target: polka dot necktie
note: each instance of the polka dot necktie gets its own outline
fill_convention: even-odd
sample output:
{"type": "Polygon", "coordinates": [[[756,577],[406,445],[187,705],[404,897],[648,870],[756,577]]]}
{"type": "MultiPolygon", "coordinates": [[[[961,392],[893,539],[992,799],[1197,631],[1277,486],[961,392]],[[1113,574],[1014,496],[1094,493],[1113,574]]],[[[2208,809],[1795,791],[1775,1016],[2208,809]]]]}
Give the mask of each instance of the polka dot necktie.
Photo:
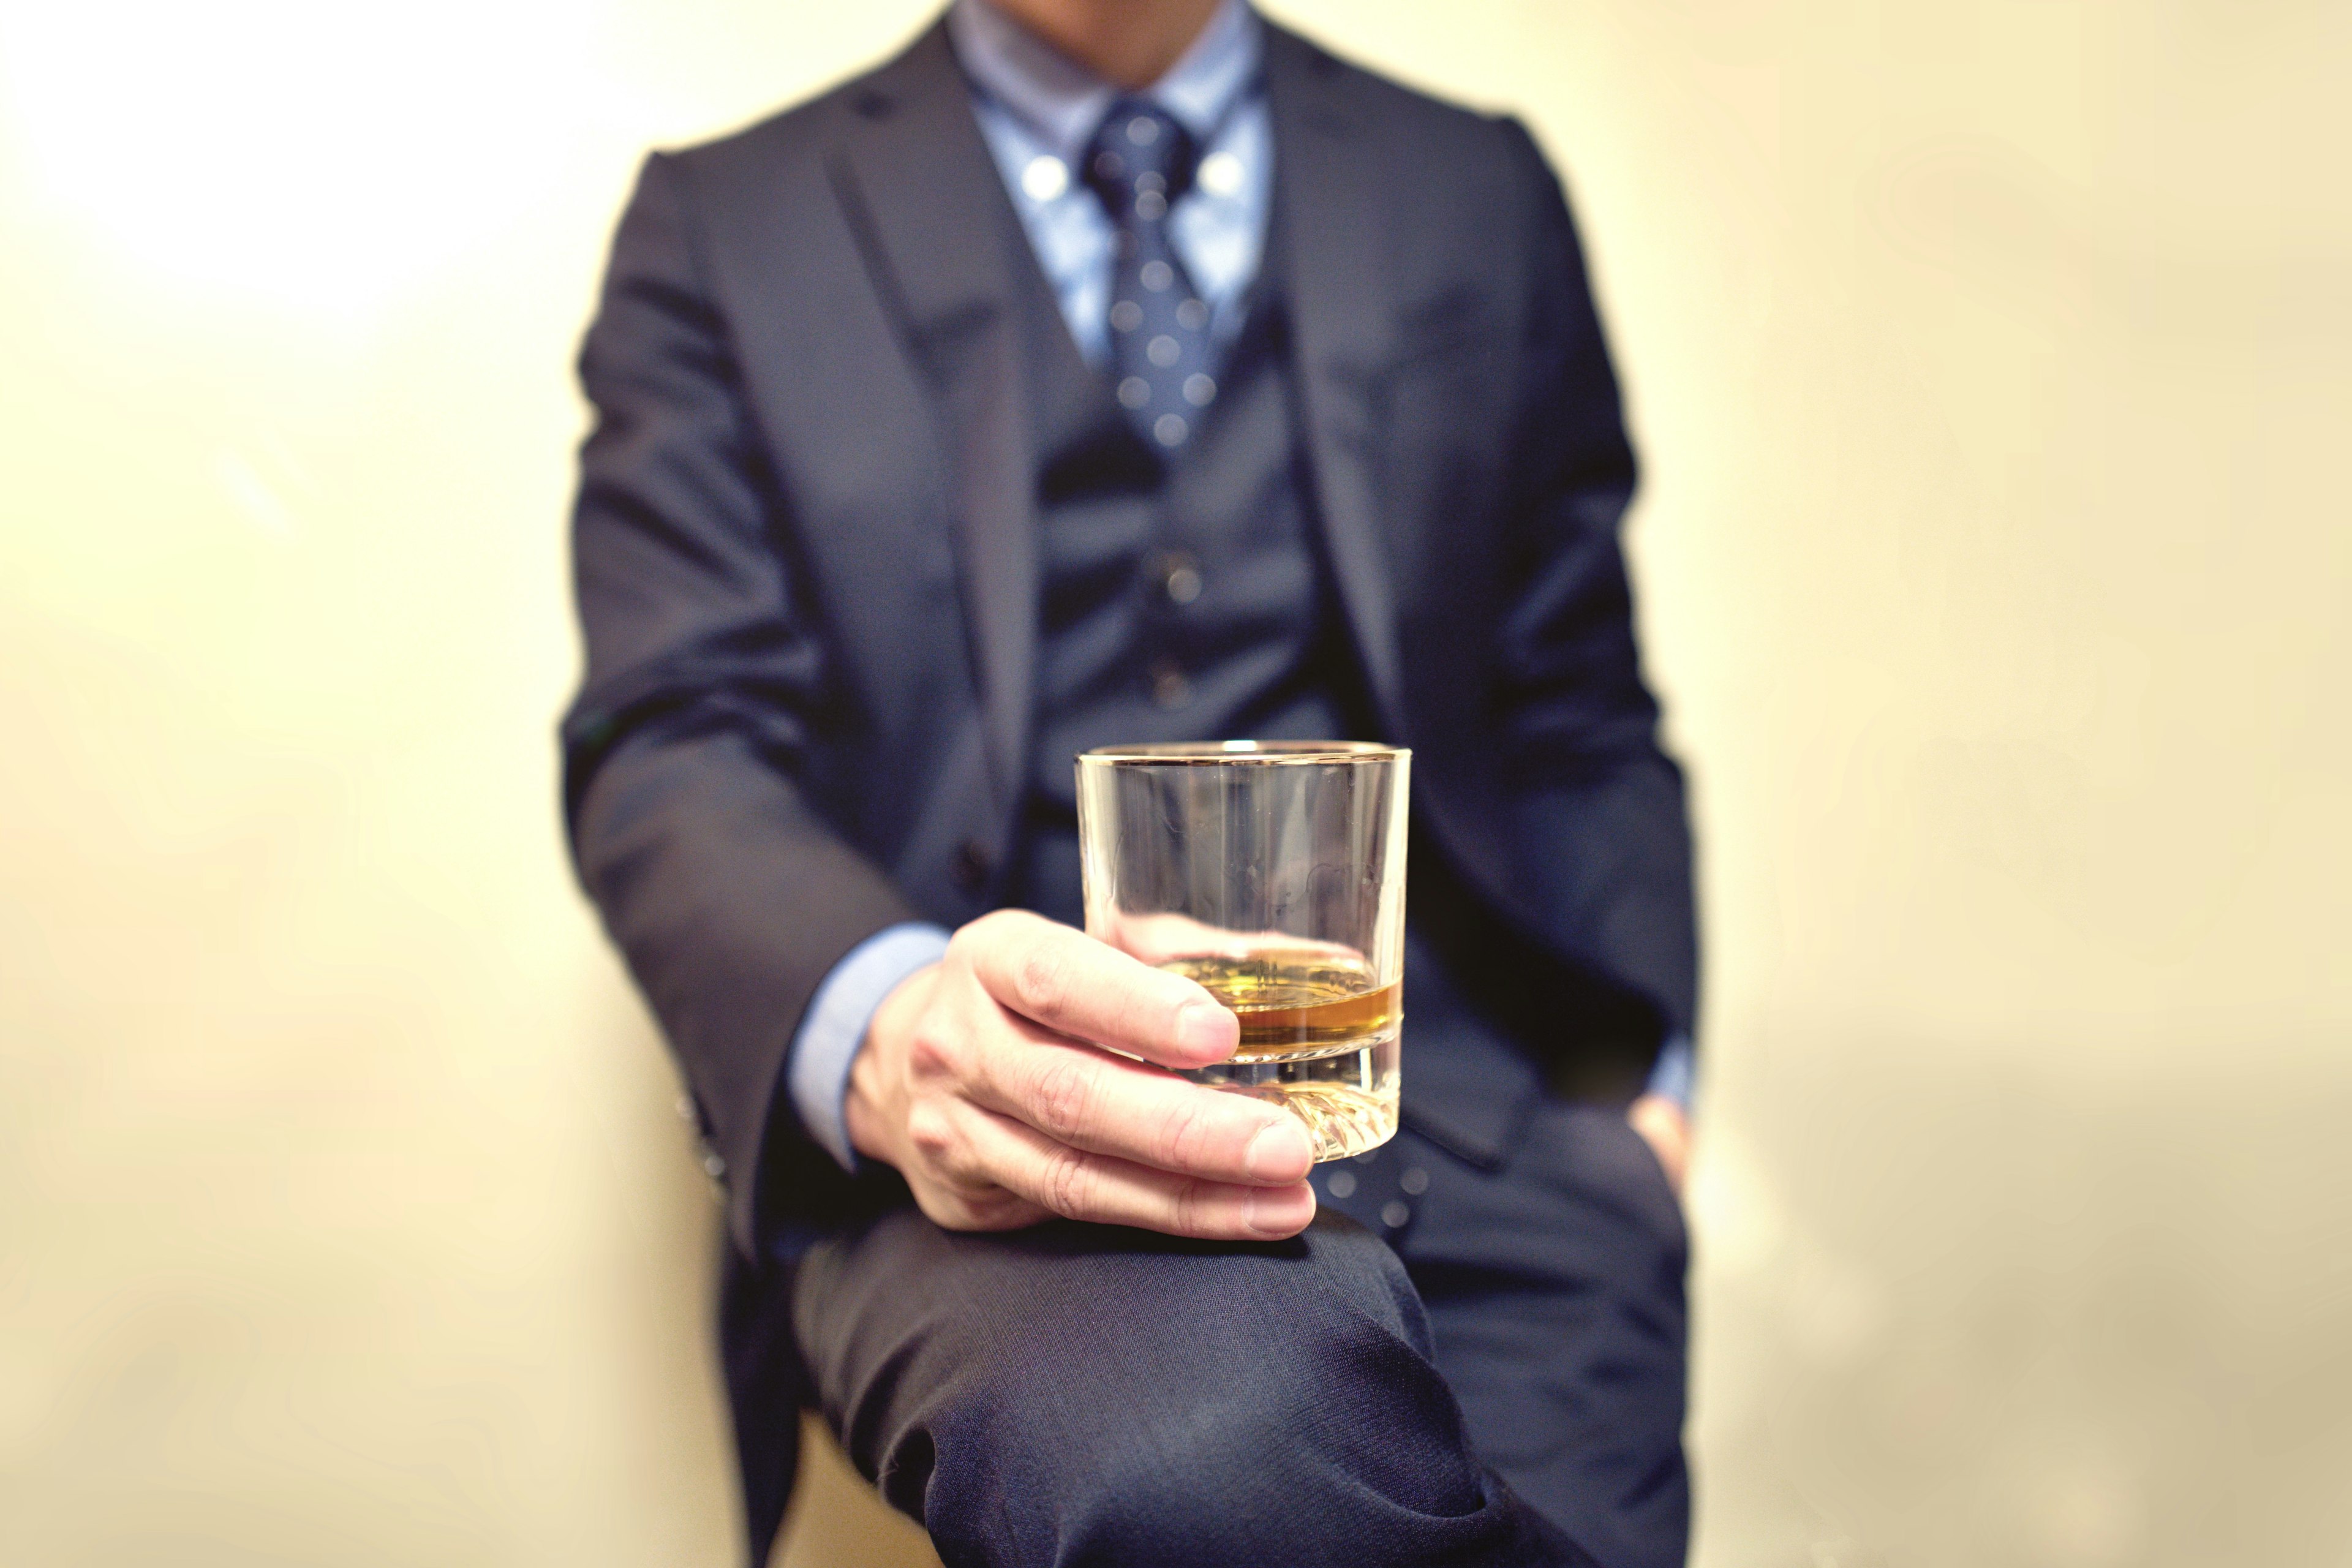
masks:
{"type": "Polygon", "coordinates": [[[1168,113],[1139,99],[1123,96],[1112,104],[1088,149],[1085,178],[1118,227],[1118,249],[1108,310],[1110,359],[1119,402],[1148,443],[1167,453],[1183,447],[1216,390],[1209,370],[1208,307],[1197,295],[1169,240],[1168,214],[1192,182],[1197,158],[1190,133],[1168,113]]]}

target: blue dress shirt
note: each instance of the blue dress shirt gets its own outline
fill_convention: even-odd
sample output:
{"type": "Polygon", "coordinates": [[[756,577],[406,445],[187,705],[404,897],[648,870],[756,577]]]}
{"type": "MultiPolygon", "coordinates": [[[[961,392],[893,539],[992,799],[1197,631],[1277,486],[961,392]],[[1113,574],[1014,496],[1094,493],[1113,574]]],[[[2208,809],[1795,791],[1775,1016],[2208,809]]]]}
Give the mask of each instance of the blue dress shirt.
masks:
{"type": "MultiPolygon", "coordinates": [[[[1109,214],[1080,178],[1080,161],[1118,89],[1040,41],[983,0],[956,0],[946,17],[951,44],[971,84],[977,121],[1077,346],[1097,366],[1108,359],[1108,312],[1117,229],[1109,214]]],[[[1195,182],[1168,214],[1170,238],[1200,298],[1210,305],[1212,342],[1226,341],[1239,329],[1244,294],[1257,273],[1270,207],[1272,164],[1271,119],[1260,69],[1263,44],[1259,19],[1243,0],[1226,0],[1170,70],[1139,95],[1167,111],[1190,132],[1201,154],[1195,182]]]]}
{"type": "MultiPolygon", "coordinates": [[[[1116,225],[1078,176],[1079,160],[1118,89],[1050,47],[984,0],[954,0],[946,19],[951,45],[970,84],[977,122],[1074,340],[1087,362],[1099,365],[1108,358],[1108,305],[1115,265],[1116,225]]],[[[1261,72],[1262,26],[1245,0],[1225,0],[1171,70],[1141,93],[1187,127],[1202,153],[1193,186],[1169,211],[1169,236],[1200,298],[1210,304],[1212,344],[1226,343],[1240,328],[1245,292],[1258,272],[1270,213],[1274,153],[1271,119],[1261,72]]],[[[803,1127],[845,1168],[856,1167],[843,1112],[851,1066],[876,1010],[899,982],[944,956],[950,933],[933,923],[906,922],[879,931],[844,956],[815,992],[792,1043],[785,1084],[803,1127]]],[[[1688,1041],[1677,1036],[1663,1051],[1650,1087],[1688,1107],[1692,1058],[1688,1041]]]]}
{"type": "MultiPolygon", "coordinates": [[[[1108,360],[1108,307],[1115,261],[1116,227],[1099,200],[1076,178],[1079,160],[1118,89],[1045,45],[983,0],[955,0],[947,18],[951,45],[971,85],[975,118],[1074,339],[1090,363],[1108,360]]],[[[1194,184],[1169,214],[1171,238],[1201,298],[1210,305],[1212,342],[1227,342],[1239,328],[1244,293],[1258,269],[1271,203],[1272,126],[1260,69],[1261,24],[1244,0],[1226,0],[1169,72],[1142,93],[1184,125],[1202,151],[1194,184]]],[[[934,924],[909,921],[880,931],[847,953],[817,988],[794,1037],[786,1068],[786,1087],[804,1128],[845,1167],[856,1168],[843,1110],[850,1067],[878,1005],[902,980],[944,956],[949,932],[934,924]]]]}

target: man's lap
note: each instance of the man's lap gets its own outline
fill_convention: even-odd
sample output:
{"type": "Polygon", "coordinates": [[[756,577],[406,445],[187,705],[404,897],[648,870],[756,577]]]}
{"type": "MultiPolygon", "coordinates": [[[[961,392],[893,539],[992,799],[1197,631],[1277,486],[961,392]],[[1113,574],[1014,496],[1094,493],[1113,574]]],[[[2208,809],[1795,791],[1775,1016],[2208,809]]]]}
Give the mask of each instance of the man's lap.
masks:
{"type": "Polygon", "coordinates": [[[926,1522],[948,1563],[1036,1562],[1534,1563],[1583,1561],[1481,1466],[1485,1460],[1610,1567],[1679,1562],[1686,1505],[1680,1455],[1682,1244],[1678,1215],[1646,1152],[1603,1131],[1607,1113],[1545,1107],[1504,1169],[1481,1173],[1408,1131],[1372,1161],[1322,1172],[1327,1211],[1384,1207],[1408,1171],[1421,1171],[1395,1251],[1331,1211],[1294,1243],[1234,1247],[1064,1223],[1002,1236],[951,1235],[906,1209],[816,1247],[795,1270],[794,1328],[818,1397],[853,1458],[895,1505],[926,1522]],[[1327,1191],[1339,1170],[1357,1177],[1348,1199],[1327,1191]]]}

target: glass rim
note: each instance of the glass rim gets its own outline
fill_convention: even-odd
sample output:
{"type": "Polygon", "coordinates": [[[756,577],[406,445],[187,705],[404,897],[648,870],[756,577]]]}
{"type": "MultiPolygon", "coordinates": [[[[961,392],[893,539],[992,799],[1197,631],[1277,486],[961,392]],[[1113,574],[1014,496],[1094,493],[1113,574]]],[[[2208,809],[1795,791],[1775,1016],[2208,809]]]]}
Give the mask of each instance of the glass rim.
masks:
{"type": "Polygon", "coordinates": [[[1269,765],[1409,760],[1411,749],[1370,742],[1231,740],[1219,742],[1133,743],[1093,748],[1075,754],[1078,763],[1099,766],[1168,764],[1189,765],[1269,765]]]}

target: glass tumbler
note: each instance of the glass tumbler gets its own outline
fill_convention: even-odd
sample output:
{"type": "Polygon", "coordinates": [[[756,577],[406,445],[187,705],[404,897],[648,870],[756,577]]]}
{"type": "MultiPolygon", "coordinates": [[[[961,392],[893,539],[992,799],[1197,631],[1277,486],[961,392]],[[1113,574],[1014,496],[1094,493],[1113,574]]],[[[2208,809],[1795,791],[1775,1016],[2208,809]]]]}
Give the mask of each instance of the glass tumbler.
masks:
{"type": "Polygon", "coordinates": [[[1397,1127],[1410,751],[1362,742],[1230,742],[1098,748],[1076,759],[1087,931],[1150,964],[1195,979],[1240,1017],[1240,1048],[1231,1059],[1189,1074],[1195,1081],[1281,1103],[1309,1128],[1318,1162],[1356,1154],[1388,1141],[1397,1127]]]}

